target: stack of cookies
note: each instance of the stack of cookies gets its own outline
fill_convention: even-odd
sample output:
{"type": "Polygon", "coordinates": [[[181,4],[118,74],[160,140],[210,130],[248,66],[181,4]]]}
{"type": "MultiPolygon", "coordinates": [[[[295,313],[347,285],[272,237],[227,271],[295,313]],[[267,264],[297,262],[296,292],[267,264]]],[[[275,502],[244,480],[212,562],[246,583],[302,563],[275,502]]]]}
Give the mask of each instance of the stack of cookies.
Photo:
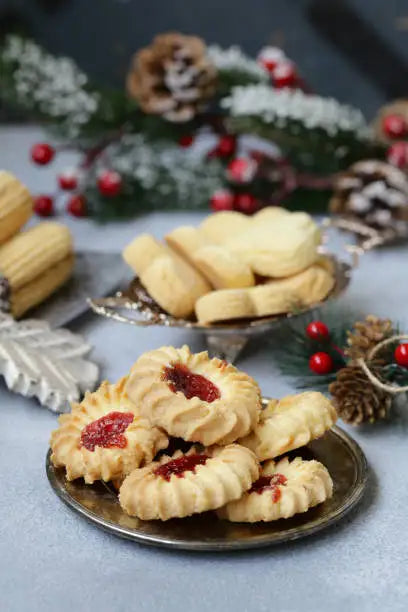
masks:
{"type": "Polygon", "coordinates": [[[138,237],[124,249],[123,256],[150,295],[164,311],[178,318],[188,318],[195,317],[202,324],[260,317],[285,313],[317,303],[327,297],[335,283],[332,265],[329,259],[320,255],[318,249],[321,239],[319,228],[307,213],[291,213],[284,209],[270,206],[250,217],[237,212],[220,212],[207,217],[199,227],[185,226],[177,228],[165,236],[166,245],[158,241],[152,235],[144,234],[138,237]]]}
{"type": "Polygon", "coordinates": [[[0,310],[11,311],[14,317],[19,318],[29,310],[43,301],[68,280],[72,273],[74,261],[72,240],[68,227],[55,223],[41,223],[27,231],[21,231],[22,227],[31,218],[33,207],[32,198],[28,190],[12,174],[0,170],[0,310]]]}
{"type": "Polygon", "coordinates": [[[328,431],[336,420],[336,410],[321,393],[309,392],[270,401],[266,408],[262,407],[260,389],[255,380],[225,361],[209,358],[206,352],[192,354],[187,346],[178,349],[168,346],[144,354],[136,362],[128,375],[112,386],[106,382],[95,392],[86,394],[81,404],[73,404],[71,413],[60,417],[60,426],[51,435],[51,460],[56,467],[65,467],[67,480],[82,478],[89,485],[98,480],[112,481],[119,490],[119,503],[125,512],[142,520],[167,520],[215,510],[219,518],[240,522],[271,521],[301,513],[331,497],[334,485],[327,470],[320,462],[297,457],[290,459],[285,453],[301,447],[328,431]],[[177,450],[168,456],[164,451],[180,439],[191,446],[187,452],[177,450]]]}

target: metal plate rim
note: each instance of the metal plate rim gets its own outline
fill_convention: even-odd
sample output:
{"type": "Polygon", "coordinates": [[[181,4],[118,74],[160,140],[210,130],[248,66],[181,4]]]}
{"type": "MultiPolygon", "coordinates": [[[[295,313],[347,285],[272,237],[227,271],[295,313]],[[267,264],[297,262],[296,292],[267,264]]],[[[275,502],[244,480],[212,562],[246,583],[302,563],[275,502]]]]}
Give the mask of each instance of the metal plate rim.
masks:
{"type": "Polygon", "coordinates": [[[193,551],[216,551],[220,552],[261,548],[299,539],[316,533],[336,523],[353,510],[360,501],[366,489],[368,477],[368,466],[366,458],[359,444],[346,432],[338,426],[333,426],[331,431],[345,443],[353,457],[357,474],[356,481],[350,496],[345,499],[347,503],[332,511],[324,521],[312,521],[310,525],[301,530],[296,528],[282,533],[280,537],[275,534],[273,538],[265,534],[249,540],[228,541],[223,539],[210,541],[200,540],[180,540],[175,541],[168,537],[146,534],[119,526],[107,519],[103,519],[91,511],[85,508],[70,495],[65,488],[61,488],[58,483],[54,468],[50,460],[51,450],[48,451],[46,458],[46,471],[50,485],[59,498],[74,511],[87,520],[102,529],[119,537],[131,540],[141,544],[163,548],[193,551]]]}

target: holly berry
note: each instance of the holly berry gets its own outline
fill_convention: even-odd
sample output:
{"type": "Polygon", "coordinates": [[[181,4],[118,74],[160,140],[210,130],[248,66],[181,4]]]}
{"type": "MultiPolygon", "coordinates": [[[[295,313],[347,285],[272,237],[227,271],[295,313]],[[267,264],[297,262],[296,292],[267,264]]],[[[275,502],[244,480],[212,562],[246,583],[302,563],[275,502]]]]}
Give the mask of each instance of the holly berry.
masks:
{"type": "Polygon", "coordinates": [[[237,193],[234,199],[234,209],[245,214],[249,215],[255,213],[259,208],[259,203],[257,199],[252,194],[248,193],[237,193]]]}
{"type": "Polygon", "coordinates": [[[395,166],[399,168],[404,168],[408,166],[408,142],[401,141],[393,143],[388,149],[387,152],[387,161],[395,166]]]}
{"type": "Polygon", "coordinates": [[[50,196],[42,195],[34,198],[34,212],[38,215],[43,217],[47,217],[53,215],[54,211],[54,204],[53,200],[50,196]]]}
{"type": "Polygon", "coordinates": [[[103,196],[110,197],[114,197],[118,195],[121,191],[122,187],[122,179],[119,173],[110,170],[106,170],[99,176],[98,183],[98,188],[100,192],[103,196]]]}
{"type": "Polygon", "coordinates": [[[268,46],[262,49],[258,55],[257,60],[259,64],[269,72],[272,72],[278,64],[285,60],[286,58],[282,50],[276,47],[268,46]]]}
{"type": "Polygon", "coordinates": [[[180,137],[178,142],[181,147],[186,148],[190,147],[193,144],[194,140],[194,136],[192,135],[184,135],[180,137]]]}
{"type": "Polygon", "coordinates": [[[234,210],[234,197],[233,193],[227,190],[217,190],[213,195],[210,200],[210,206],[213,211],[216,212],[227,210],[234,210]]]}
{"type": "Polygon", "coordinates": [[[237,183],[246,183],[251,181],[254,177],[256,173],[258,165],[256,161],[252,158],[238,157],[230,161],[227,167],[227,175],[228,179],[237,183]]]}
{"type": "Polygon", "coordinates": [[[70,197],[67,203],[67,211],[72,215],[76,217],[85,217],[87,214],[87,210],[85,198],[81,195],[77,195],[70,197]]]}
{"type": "Polygon", "coordinates": [[[71,191],[78,187],[78,176],[75,170],[66,170],[58,176],[58,181],[59,185],[62,190],[71,191]]]}
{"type": "Polygon", "coordinates": [[[231,155],[235,152],[236,148],[236,140],[235,136],[230,135],[226,134],[226,135],[221,136],[219,140],[216,148],[219,156],[222,157],[227,157],[231,155]]]}
{"type": "Polygon", "coordinates": [[[280,63],[276,66],[272,72],[273,82],[274,86],[277,88],[291,87],[295,85],[297,81],[297,75],[295,67],[293,63],[289,61],[285,61],[280,63]]]}
{"type": "Polygon", "coordinates": [[[47,143],[39,143],[34,145],[31,149],[31,158],[33,162],[39,165],[46,165],[51,162],[55,155],[55,150],[52,146],[47,143]]]}
{"type": "Polygon", "coordinates": [[[397,364],[405,368],[408,368],[408,343],[403,343],[396,347],[394,354],[394,358],[397,364]]]}
{"type": "Polygon", "coordinates": [[[321,321],[311,321],[306,328],[306,333],[309,338],[314,340],[318,340],[327,339],[330,334],[329,330],[326,324],[321,321]]]}
{"type": "Polygon", "coordinates": [[[382,129],[385,135],[391,138],[400,138],[408,134],[408,125],[405,119],[401,115],[395,114],[391,114],[385,116],[382,121],[382,129]]]}
{"type": "Polygon", "coordinates": [[[333,361],[331,357],[328,353],[324,352],[317,352],[310,357],[309,362],[309,367],[314,373],[322,375],[327,374],[333,371],[334,365],[333,361]]]}

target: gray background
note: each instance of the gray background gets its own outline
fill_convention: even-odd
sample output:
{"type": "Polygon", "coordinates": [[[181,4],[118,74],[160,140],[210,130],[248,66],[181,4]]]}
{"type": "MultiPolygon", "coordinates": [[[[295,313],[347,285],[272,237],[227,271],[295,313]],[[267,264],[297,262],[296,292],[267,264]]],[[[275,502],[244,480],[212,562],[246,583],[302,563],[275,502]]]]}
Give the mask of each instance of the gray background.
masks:
{"type": "Polygon", "coordinates": [[[133,52],[150,41],[156,33],[171,29],[200,35],[208,42],[216,42],[223,45],[240,44],[248,53],[255,54],[264,43],[282,43],[288,55],[299,64],[301,72],[314,90],[324,95],[332,95],[361,107],[370,118],[379,105],[390,98],[408,94],[408,0],[158,0],[0,0],[0,32],[18,25],[55,53],[67,54],[75,58],[85,70],[104,83],[121,84],[133,52]]]}

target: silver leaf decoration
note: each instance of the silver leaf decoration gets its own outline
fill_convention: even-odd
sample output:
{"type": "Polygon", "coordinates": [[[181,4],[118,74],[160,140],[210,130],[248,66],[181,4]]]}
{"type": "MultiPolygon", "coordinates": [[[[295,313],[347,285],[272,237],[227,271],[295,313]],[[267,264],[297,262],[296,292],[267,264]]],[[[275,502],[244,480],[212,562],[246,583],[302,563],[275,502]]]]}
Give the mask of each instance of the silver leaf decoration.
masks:
{"type": "Polygon", "coordinates": [[[41,404],[56,412],[69,412],[70,402],[78,401],[85,390],[93,390],[98,379],[98,366],[85,358],[92,348],[80,336],[62,328],[52,330],[47,322],[35,320],[16,321],[9,315],[0,312],[0,373],[4,378],[9,389],[24,396],[37,398],[41,404]]]}

